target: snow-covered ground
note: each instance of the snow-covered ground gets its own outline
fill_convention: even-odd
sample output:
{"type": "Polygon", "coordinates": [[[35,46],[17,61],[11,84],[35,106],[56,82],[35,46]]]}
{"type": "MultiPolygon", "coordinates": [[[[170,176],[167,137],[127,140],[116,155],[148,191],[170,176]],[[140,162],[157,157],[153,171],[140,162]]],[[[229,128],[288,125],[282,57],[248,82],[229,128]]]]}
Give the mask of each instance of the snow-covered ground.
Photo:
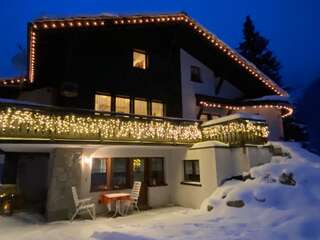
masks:
{"type": "Polygon", "coordinates": [[[84,220],[79,220],[72,223],[66,222],[43,223],[35,217],[21,213],[9,218],[0,217],[0,239],[28,239],[32,240],[43,239],[47,240],[60,239],[67,239],[128,240],[172,239],[176,240],[225,239],[232,240],[249,239],[269,240],[320,239],[320,157],[300,148],[298,144],[292,143],[275,143],[290,153],[291,157],[274,157],[271,163],[251,169],[250,173],[256,179],[243,182],[239,181],[229,181],[215,191],[209,199],[204,202],[202,210],[194,210],[176,207],[166,208],[148,211],[142,213],[115,219],[108,219],[100,216],[96,221],[84,220]],[[279,176],[284,172],[292,172],[296,182],[295,186],[279,184],[279,176]],[[235,200],[242,200],[245,205],[241,208],[227,207],[226,202],[235,200]],[[207,205],[211,205],[214,209],[207,213],[207,205]]]}

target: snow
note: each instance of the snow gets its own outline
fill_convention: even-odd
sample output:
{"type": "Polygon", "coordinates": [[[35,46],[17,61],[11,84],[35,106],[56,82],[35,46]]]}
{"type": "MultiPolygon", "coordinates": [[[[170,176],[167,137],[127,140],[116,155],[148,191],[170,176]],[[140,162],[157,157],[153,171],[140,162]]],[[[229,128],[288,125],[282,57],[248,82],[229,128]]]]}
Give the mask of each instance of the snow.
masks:
{"type": "Polygon", "coordinates": [[[205,122],[200,126],[205,127],[221,123],[238,119],[246,119],[260,121],[264,121],[266,120],[262,117],[256,114],[248,113],[237,113],[229,115],[222,117],[218,117],[220,118],[210,120],[205,122]]]}
{"type": "Polygon", "coordinates": [[[271,95],[266,95],[268,96],[264,96],[259,98],[252,99],[248,99],[245,101],[281,101],[290,103],[291,101],[290,97],[288,96],[271,95]]]}
{"type": "Polygon", "coordinates": [[[112,219],[101,216],[95,221],[87,220],[78,220],[72,223],[64,221],[49,223],[44,223],[38,218],[29,214],[20,213],[10,217],[0,217],[0,239],[30,239],[34,240],[41,239],[51,240],[56,239],[129,240],[138,240],[171,239],[175,240],[226,239],[230,240],[251,239],[267,240],[302,239],[320,239],[320,216],[319,212],[320,206],[320,160],[318,156],[304,150],[296,143],[288,143],[275,142],[271,144],[281,146],[292,157],[273,157],[272,162],[258,167],[252,168],[249,173],[255,178],[244,182],[232,180],[227,182],[216,190],[202,205],[202,209],[195,210],[178,207],[171,207],[147,211],[120,218],[112,219]],[[293,186],[280,184],[277,177],[284,172],[292,172],[297,184],[293,186]],[[245,206],[241,208],[227,207],[226,202],[233,200],[244,200],[245,206]],[[207,212],[208,203],[214,207],[212,211],[207,212]]]}

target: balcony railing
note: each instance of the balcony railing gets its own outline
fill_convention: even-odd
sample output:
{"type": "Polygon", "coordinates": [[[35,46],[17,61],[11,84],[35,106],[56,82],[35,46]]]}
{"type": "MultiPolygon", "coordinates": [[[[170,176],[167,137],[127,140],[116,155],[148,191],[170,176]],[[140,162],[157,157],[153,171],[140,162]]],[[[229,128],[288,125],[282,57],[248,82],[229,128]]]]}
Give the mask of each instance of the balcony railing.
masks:
{"type": "Polygon", "coordinates": [[[266,122],[261,118],[259,118],[250,114],[234,114],[219,119],[206,122],[202,126],[202,132],[203,140],[213,140],[229,144],[235,146],[242,146],[246,144],[265,144],[268,140],[269,131],[266,122]]]}
{"type": "Polygon", "coordinates": [[[36,105],[30,105],[24,106],[20,104],[2,104],[0,106],[0,138],[3,140],[40,140],[63,141],[107,142],[134,142],[153,143],[176,144],[191,144],[201,140],[201,133],[198,121],[190,121],[172,118],[163,118],[104,112],[100,112],[78,109],[66,109],[36,105]]]}
{"type": "Polygon", "coordinates": [[[266,142],[269,132],[265,121],[241,116],[235,119],[226,118],[222,118],[218,121],[212,120],[201,125],[198,121],[187,120],[175,118],[164,118],[107,112],[101,112],[79,109],[71,109],[52,107],[41,105],[29,105],[13,102],[2,103],[0,105],[0,139],[2,142],[13,141],[73,142],[100,143],[143,143],[183,145],[187,145],[203,141],[214,140],[234,145],[253,144],[262,144],[266,142]]]}

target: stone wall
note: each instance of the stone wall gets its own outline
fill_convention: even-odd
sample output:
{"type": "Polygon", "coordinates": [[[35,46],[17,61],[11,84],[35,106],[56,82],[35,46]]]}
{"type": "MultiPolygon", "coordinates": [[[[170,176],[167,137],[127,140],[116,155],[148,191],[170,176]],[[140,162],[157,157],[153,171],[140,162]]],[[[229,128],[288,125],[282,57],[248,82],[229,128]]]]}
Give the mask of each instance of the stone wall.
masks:
{"type": "Polygon", "coordinates": [[[76,186],[80,190],[81,176],[81,161],[82,149],[76,148],[59,148],[53,150],[50,159],[48,179],[49,185],[48,191],[47,208],[47,220],[52,221],[65,219],[69,219],[72,215],[75,209],[71,189],[72,186],[76,186]]]}

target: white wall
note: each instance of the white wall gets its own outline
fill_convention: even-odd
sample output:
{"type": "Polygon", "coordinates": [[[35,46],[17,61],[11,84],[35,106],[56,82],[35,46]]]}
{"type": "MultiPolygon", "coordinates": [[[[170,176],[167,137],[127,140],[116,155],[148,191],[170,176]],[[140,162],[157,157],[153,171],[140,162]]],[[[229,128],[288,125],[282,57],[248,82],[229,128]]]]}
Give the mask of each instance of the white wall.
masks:
{"type": "MultiPolygon", "coordinates": [[[[195,94],[201,94],[209,96],[215,96],[215,90],[219,82],[219,78],[216,77],[213,71],[201,62],[182,49],[180,49],[180,55],[181,77],[182,98],[183,110],[183,118],[192,119],[196,119],[199,109],[196,105],[196,99],[195,94]],[[201,75],[201,83],[191,81],[190,67],[192,65],[200,67],[201,75]]],[[[227,98],[233,99],[241,97],[243,94],[236,88],[227,81],[223,81],[218,97],[227,98]]]]}
{"type": "MultiPolygon", "coordinates": [[[[187,148],[185,147],[148,146],[142,145],[121,145],[123,146],[115,145],[105,145],[105,146],[90,148],[85,148],[83,151],[83,166],[81,182],[81,197],[87,197],[89,196],[93,198],[98,208],[98,213],[106,208],[97,203],[102,192],[90,192],[91,180],[91,159],[101,157],[105,158],[120,157],[128,158],[137,157],[164,157],[165,173],[165,179],[168,185],[166,186],[156,186],[148,187],[148,205],[151,207],[157,207],[166,205],[172,202],[171,199],[172,186],[173,184],[172,179],[175,177],[176,173],[172,171],[172,166],[173,162],[177,161],[177,157],[181,151],[185,152],[187,148]]],[[[120,190],[130,192],[131,189],[120,190]]]]}
{"type": "Polygon", "coordinates": [[[271,161],[271,155],[267,147],[250,146],[242,147],[236,147],[232,148],[225,146],[221,146],[213,141],[209,141],[196,144],[185,153],[181,153],[171,165],[172,169],[175,173],[175,177],[172,181],[172,202],[186,207],[199,208],[204,200],[210,196],[219,185],[226,179],[231,177],[240,175],[244,172],[248,172],[250,168],[271,161]],[[183,159],[190,160],[199,160],[200,174],[200,182],[201,186],[185,185],[180,183],[183,179],[183,159]]]}

